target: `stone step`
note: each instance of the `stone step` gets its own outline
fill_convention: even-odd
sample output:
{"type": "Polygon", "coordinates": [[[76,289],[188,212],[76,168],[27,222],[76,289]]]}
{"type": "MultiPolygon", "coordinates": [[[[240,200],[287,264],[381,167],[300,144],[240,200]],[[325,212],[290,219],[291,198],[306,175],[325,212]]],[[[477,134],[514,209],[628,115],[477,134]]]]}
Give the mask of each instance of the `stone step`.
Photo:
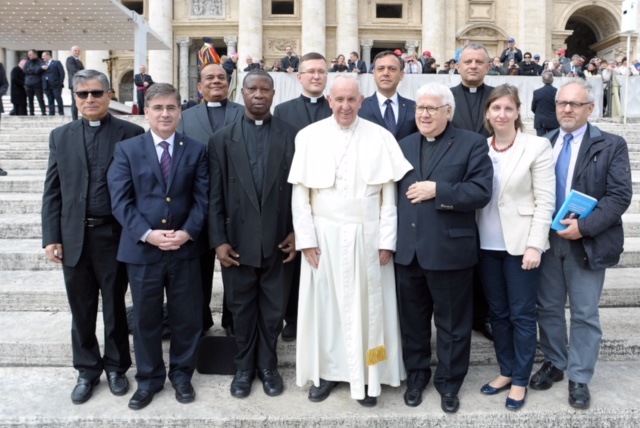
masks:
{"type": "MultiPolygon", "coordinates": [[[[48,150],[10,150],[3,153],[3,162],[10,160],[33,160],[35,159],[40,160],[42,159],[47,160],[49,156],[48,150]]],[[[30,169],[39,169],[41,168],[33,167],[30,169]]]]}
{"type": "Polygon", "coordinates": [[[9,172],[11,174],[16,171],[24,171],[36,169],[41,170],[45,170],[48,166],[48,154],[39,153],[37,159],[33,160],[25,159],[6,159],[1,161],[2,168],[9,172]]]}
{"type": "MultiPolygon", "coordinates": [[[[0,366],[72,366],[70,329],[71,325],[71,316],[69,312],[0,312],[0,325],[4,326],[0,331],[0,366]]],[[[640,316],[640,308],[601,308],[600,317],[603,328],[603,336],[600,355],[600,361],[636,361],[640,359],[640,332],[637,327],[637,321],[640,316]]],[[[477,332],[473,332],[471,348],[471,365],[497,364],[493,344],[477,332]]],[[[279,365],[286,367],[295,366],[295,342],[285,342],[278,340],[279,365]]],[[[220,317],[217,312],[214,316],[215,326],[208,331],[206,335],[220,335],[224,334],[220,326],[220,317]]],[[[104,335],[102,319],[98,316],[97,337],[102,344],[104,335]]],[[[167,360],[169,342],[164,340],[163,349],[167,360]]],[[[432,349],[436,349],[436,338],[434,333],[432,340],[432,349]]],[[[539,351],[535,360],[541,361],[542,356],[539,351]]]]}
{"type": "MultiPolygon", "coordinates": [[[[0,239],[0,271],[5,270],[11,271],[18,270],[56,270],[60,268],[59,266],[47,261],[44,254],[41,239],[0,239]]],[[[625,250],[617,267],[620,268],[631,268],[640,267],[640,237],[626,237],[624,247],[625,250]]]]}
{"type": "MultiPolygon", "coordinates": [[[[0,271],[0,312],[64,312],[69,311],[62,270],[54,271],[0,271]]],[[[607,270],[604,287],[599,306],[603,308],[614,307],[640,307],[640,268],[618,268],[607,270]]],[[[213,293],[210,305],[212,312],[220,313],[222,309],[223,287],[220,272],[215,272],[213,282],[213,293]]],[[[127,293],[127,305],[131,304],[129,293],[127,293]]]]}
{"type": "Polygon", "coordinates": [[[41,214],[42,195],[37,193],[0,193],[0,214],[41,214]]]}
{"type": "Polygon", "coordinates": [[[505,394],[482,396],[478,389],[497,375],[497,368],[493,366],[471,366],[459,393],[461,405],[458,414],[444,414],[440,408],[440,399],[431,382],[423,393],[423,404],[414,408],[406,406],[403,401],[406,383],[398,387],[383,386],[376,408],[364,408],[352,399],[347,383],[340,383],[323,403],[311,403],[307,397],[310,383],[300,388],[296,385],[294,368],[280,369],[286,389],[278,398],[264,395],[259,380],[254,380],[250,397],[240,400],[228,394],[233,376],[194,374],[192,382],[196,391],[196,401],[187,405],[177,403],[173,389],[168,381],[146,409],[135,411],[128,409],[127,404],[136,389],[133,369],[127,373],[132,386],[126,396],[116,397],[109,392],[105,376],[94,390],[93,397],[83,405],[72,405],[70,395],[78,374],[71,368],[40,368],[10,367],[0,368],[0,393],[4,398],[0,402],[0,426],[41,426],[64,428],[90,427],[95,428],[129,427],[150,428],[161,426],[204,428],[242,427],[247,428],[312,426],[318,428],[341,427],[345,428],[368,427],[388,428],[407,427],[427,427],[454,428],[467,427],[518,428],[640,427],[640,385],[636,376],[627,375],[640,372],[640,362],[599,362],[595,376],[589,386],[592,394],[590,410],[575,410],[568,405],[567,378],[546,391],[529,390],[526,404],[519,412],[509,412],[504,407],[505,394]],[[28,391],[28,396],[15,391],[28,391]]]}
{"type": "Polygon", "coordinates": [[[42,195],[44,187],[44,182],[46,171],[44,168],[39,170],[12,170],[5,168],[4,161],[0,161],[0,167],[2,167],[8,171],[8,175],[0,177],[0,194],[5,193],[36,193],[42,195]]]}

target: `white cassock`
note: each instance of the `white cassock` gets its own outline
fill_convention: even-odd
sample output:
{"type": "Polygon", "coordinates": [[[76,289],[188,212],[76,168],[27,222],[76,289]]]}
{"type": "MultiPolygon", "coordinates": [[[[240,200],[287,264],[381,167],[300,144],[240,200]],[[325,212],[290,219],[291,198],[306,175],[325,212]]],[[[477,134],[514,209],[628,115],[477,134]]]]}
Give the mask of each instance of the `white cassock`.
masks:
{"type": "Polygon", "coordinates": [[[384,128],[359,118],[348,128],[341,128],[332,116],[302,129],[296,137],[296,149],[288,181],[293,184],[292,210],[297,249],[319,248],[321,252],[318,269],[313,268],[306,260],[302,260],[297,330],[297,386],[304,386],[310,379],[317,387],[320,379],[349,382],[353,399],[363,399],[368,384],[368,396],[380,396],[381,384],[396,386],[406,377],[402,356],[394,274],[393,259],[381,267],[379,260],[379,249],[395,250],[397,231],[396,182],[413,168],[404,157],[394,137],[384,128]]]}

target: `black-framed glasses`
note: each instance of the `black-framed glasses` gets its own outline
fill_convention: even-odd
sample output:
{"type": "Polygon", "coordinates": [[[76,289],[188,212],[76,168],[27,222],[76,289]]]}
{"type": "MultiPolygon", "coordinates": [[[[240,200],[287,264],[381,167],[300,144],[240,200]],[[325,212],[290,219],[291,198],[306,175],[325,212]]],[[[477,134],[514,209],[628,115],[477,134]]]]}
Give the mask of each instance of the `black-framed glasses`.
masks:
{"type": "Polygon", "coordinates": [[[93,98],[102,98],[106,91],[102,90],[94,90],[90,91],[76,91],[75,93],[79,99],[87,99],[90,94],[93,98]]]}
{"type": "Polygon", "coordinates": [[[449,104],[443,104],[445,105],[437,106],[424,106],[416,105],[414,106],[416,114],[420,115],[424,113],[426,110],[431,116],[438,114],[439,110],[442,108],[449,106],[449,104]]]}
{"type": "Polygon", "coordinates": [[[572,110],[574,110],[583,106],[588,105],[593,103],[591,102],[585,102],[565,101],[556,101],[556,106],[562,109],[564,109],[568,106],[570,106],[572,110]]]}

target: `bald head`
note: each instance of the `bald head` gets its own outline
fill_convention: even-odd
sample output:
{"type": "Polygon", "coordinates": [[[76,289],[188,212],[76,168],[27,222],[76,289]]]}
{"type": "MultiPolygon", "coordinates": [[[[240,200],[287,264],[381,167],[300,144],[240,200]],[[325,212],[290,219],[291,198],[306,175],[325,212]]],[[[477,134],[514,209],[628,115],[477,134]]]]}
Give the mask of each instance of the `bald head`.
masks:
{"type": "Polygon", "coordinates": [[[360,93],[358,82],[355,77],[348,75],[338,75],[334,80],[328,97],[334,118],[341,127],[346,128],[350,126],[356,121],[359,109],[360,109],[364,98],[360,93]]]}

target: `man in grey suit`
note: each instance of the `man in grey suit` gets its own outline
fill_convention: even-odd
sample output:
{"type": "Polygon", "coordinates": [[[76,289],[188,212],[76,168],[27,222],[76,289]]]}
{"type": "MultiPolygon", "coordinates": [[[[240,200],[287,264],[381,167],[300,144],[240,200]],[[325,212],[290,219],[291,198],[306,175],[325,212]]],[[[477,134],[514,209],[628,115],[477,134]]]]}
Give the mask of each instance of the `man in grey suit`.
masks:
{"type": "MultiPolygon", "coordinates": [[[[324,92],[327,82],[327,65],[325,57],[316,52],[311,52],[300,57],[298,79],[302,87],[302,93],[299,97],[276,106],[273,115],[282,119],[296,128],[296,133],[311,124],[331,116],[332,112],[330,105],[324,96],[324,92]]],[[[300,257],[294,261],[294,272],[285,317],[286,324],[281,335],[283,341],[291,341],[296,339],[297,331],[297,320],[300,271],[300,257]]]]}
{"type": "Polygon", "coordinates": [[[112,215],[111,200],[107,184],[107,169],[112,160],[115,147],[118,142],[144,133],[144,128],[112,116],[108,112],[110,97],[108,77],[96,70],[82,70],[74,76],[75,97],[84,119],[66,124],[52,131],[49,142],[50,152],[42,205],[42,224],[43,244],[47,258],[52,262],[61,264],[72,317],[72,347],[74,368],[79,372],[77,383],[71,395],[73,404],[85,403],[92,395],[93,387],[99,383],[102,371],[106,372],[111,392],[115,395],[125,395],[129,387],[125,374],[131,364],[125,304],[125,296],[128,281],[125,265],[117,261],[116,257],[122,228],[112,215]],[[102,313],[104,321],[104,351],[102,355],[95,331],[100,295],[102,299],[102,313]]]}
{"type": "Polygon", "coordinates": [[[414,115],[415,102],[400,96],[397,92],[397,88],[404,75],[404,63],[393,51],[383,51],[376,55],[373,62],[374,66],[373,73],[377,90],[372,96],[365,98],[359,111],[358,115],[362,118],[377,124],[389,130],[398,141],[416,132],[417,128],[414,115]]]}
{"type": "Polygon", "coordinates": [[[66,66],[68,77],[68,87],[72,93],[71,100],[71,111],[73,120],[78,120],[78,111],[73,93],[74,90],[73,85],[73,78],[78,71],[84,70],[84,65],[80,59],[81,49],[77,46],[73,46],[71,49],[72,56],[71,54],[66,60],[66,66]]]}
{"type": "MultiPolygon", "coordinates": [[[[192,138],[207,145],[212,135],[219,130],[241,118],[244,112],[244,107],[227,99],[229,87],[225,70],[218,64],[210,63],[202,68],[199,75],[198,90],[203,96],[205,102],[183,112],[181,121],[178,126],[177,132],[192,138]]],[[[210,249],[201,257],[200,261],[203,301],[203,331],[207,330],[214,325],[210,308],[215,259],[215,249],[210,249]]],[[[231,315],[228,309],[225,297],[223,295],[223,303],[222,326],[229,336],[233,335],[233,323],[231,315]]],[[[206,224],[203,236],[207,236],[206,224]]]]}
{"type": "MultiPolygon", "coordinates": [[[[470,43],[463,47],[457,65],[457,69],[461,77],[461,84],[451,88],[456,105],[455,113],[451,122],[454,127],[474,132],[487,137],[491,134],[484,125],[484,107],[491,92],[494,88],[484,83],[484,79],[491,66],[491,59],[485,47],[478,43],[470,43]]],[[[475,271],[473,290],[473,329],[481,333],[491,341],[493,337],[488,319],[488,307],[481,282],[475,271]]]]}

